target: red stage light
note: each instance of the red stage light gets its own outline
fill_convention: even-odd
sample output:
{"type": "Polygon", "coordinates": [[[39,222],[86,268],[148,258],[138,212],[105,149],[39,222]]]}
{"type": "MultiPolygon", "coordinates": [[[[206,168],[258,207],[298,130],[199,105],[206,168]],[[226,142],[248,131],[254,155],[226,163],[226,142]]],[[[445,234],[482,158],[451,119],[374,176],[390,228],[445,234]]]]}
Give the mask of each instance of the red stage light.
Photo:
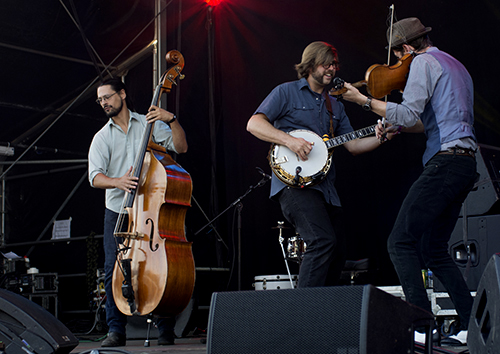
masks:
{"type": "Polygon", "coordinates": [[[216,6],[222,2],[222,0],[203,0],[208,4],[206,5],[212,6],[216,6]]]}

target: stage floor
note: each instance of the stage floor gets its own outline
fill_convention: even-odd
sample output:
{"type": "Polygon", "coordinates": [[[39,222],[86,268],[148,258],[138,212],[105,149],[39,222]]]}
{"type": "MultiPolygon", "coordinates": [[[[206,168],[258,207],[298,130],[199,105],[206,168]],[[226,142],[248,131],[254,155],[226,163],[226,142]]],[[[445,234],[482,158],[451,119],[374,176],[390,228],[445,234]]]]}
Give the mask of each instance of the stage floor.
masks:
{"type": "MultiPolygon", "coordinates": [[[[128,340],[126,346],[113,348],[104,348],[100,347],[100,342],[97,337],[93,340],[80,341],[79,345],[70,353],[75,354],[89,354],[93,349],[99,353],[93,353],[91,354],[106,353],[117,353],[116,349],[123,353],[142,354],[166,353],[173,354],[184,354],[188,353],[193,354],[205,354],[207,350],[206,337],[202,336],[203,337],[193,337],[176,339],[176,344],[169,346],[158,346],[156,339],[151,339],[149,347],[145,347],[145,340],[128,340]]],[[[468,353],[468,350],[466,346],[461,346],[459,347],[434,347],[433,354],[449,354],[468,353]]],[[[422,345],[417,344],[415,351],[415,353],[424,353],[422,345]]],[[[234,353],[237,354],[245,354],[243,353],[234,353]]]]}
{"type": "Polygon", "coordinates": [[[120,352],[139,353],[143,354],[154,353],[185,354],[185,353],[196,354],[206,354],[206,346],[205,341],[206,337],[190,337],[188,338],[184,338],[176,339],[175,344],[176,345],[162,346],[157,345],[157,340],[155,339],[150,340],[149,347],[145,347],[145,340],[127,340],[127,345],[123,347],[109,348],[102,348],[100,345],[101,341],[97,341],[86,340],[87,341],[80,340],[79,344],[71,353],[77,354],[90,353],[93,349],[101,353],[118,353],[115,349],[119,349],[120,352]]]}

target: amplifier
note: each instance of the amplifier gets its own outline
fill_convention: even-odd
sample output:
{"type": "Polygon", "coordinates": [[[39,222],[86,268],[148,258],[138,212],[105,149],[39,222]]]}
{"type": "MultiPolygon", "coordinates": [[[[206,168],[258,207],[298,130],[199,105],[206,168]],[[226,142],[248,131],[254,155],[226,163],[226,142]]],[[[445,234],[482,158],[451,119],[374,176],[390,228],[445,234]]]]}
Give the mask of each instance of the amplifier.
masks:
{"type": "Polygon", "coordinates": [[[33,294],[54,293],[58,293],[58,277],[57,273],[35,273],[33,274],[24,274],[20,276],[20,282],[19,286],[22,294],[33,294]]]}

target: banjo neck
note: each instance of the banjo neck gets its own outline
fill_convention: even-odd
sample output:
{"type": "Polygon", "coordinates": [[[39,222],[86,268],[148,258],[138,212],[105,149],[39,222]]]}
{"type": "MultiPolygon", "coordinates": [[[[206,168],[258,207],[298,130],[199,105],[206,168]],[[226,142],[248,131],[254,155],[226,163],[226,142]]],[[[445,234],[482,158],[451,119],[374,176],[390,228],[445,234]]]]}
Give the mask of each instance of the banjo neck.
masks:
{"type": "Polygon", "coordinates": [[[369,126],[358,130],[335,137],[324,142],[328,150],[330,150],[336,147],[344,144],[350,141],[370,135],[375,133],[375,127],[378,125],[374,124],[376,125],[369,126]]]}

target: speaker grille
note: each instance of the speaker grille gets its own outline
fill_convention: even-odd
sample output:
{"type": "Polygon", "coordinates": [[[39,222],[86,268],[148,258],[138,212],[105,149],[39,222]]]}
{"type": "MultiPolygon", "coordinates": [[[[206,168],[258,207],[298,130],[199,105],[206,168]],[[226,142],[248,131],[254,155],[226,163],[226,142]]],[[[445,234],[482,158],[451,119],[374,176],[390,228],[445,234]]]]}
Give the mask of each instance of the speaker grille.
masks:
{"type": "Polygon", "coordinates": [[[493,353],[498,353],[500,346],[500,337],[497,331],[500,325],[500,254],[496,254],[492,256],[483,273],[473,305],[471,318],[469,323],[468,340],[468,348],[472,354],[493,353]]]}
{"type": "Polygon", "coordinates": [[[315,296],[315,289],[291,289],[262,292],[241,292],[236,300],[230,293],[224,293],[214,294],[216,305],[210,315],[217,320],[212,324],[212,333],[220,333],[229,338],[238,338],[238,341],[214,340],[209,344],[213,353],[232,354],[239,352],[262,354],[262,348],[268,353],[286,352],[291,353],[305,353],[314,345],[325,353],[332,349],[332,345],[338,348],[343,348],[347,350],[359,347],[359,336],[351,335],[360,331],[360,317],[352,314],[361,314],[362,298],[362,289],[353,287],[343,294],[353,300],[355,307],[345,311],[345,304],[338,302],[339,288],[325,288],[320,299],[315,296]],[[329,327],[332,331],[339,322],[343,324],[342,330],[345,335],[338,333],[334,336],[338,339],[334,344],[324,336],[329,327]],[[301,322],[315,323],[327,330],[320,330],[315,326],[297,326],[301,322]],[[271,336],[261,335],[272,332],[271,336]],[[241,343],[246,344],[243,349],[241,343]]]}
{"type": "Polygon", "coordinates": [[[345,286],[337,287],[276,290],[270,291],[253,291],[214,293],[210,310],[207,349],[207,354],[226,354],[243,353],[248,354],[341,353],[345,354],[402,352],[393,350],[410,349],[412,344],[412,320],[407,320],[409,316],[418,316],[419,320],[428,319],[429,323],[433,321],[433,316],[371,286],[345,286]]]}
{"type": "Polygon", "coordinates": [[[5,353],[10,354],[25,354],[24,345],[21,341],[21,338],[28,342],[37,354],[66,354],[71,352],[78,344],[78,339],[59,321],[51,314],[40,306],[22,296],[13,293],[4,289],[0,289],[0,321],[2,328],[0,332],[0,340],[4,342],[5,346],[5,353]]]}

